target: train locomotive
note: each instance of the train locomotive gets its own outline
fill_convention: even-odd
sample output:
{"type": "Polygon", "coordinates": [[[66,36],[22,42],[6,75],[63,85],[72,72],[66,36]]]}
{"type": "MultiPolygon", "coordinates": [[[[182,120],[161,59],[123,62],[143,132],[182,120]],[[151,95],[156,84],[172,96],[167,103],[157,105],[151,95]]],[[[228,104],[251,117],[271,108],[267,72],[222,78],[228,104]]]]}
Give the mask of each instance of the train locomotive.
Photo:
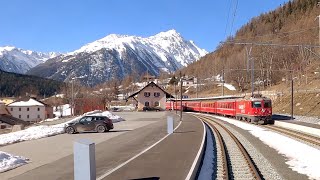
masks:
{"type": "Polygon", "coordinates": [[[206,98],[198,98],[182,99],[182,108],[180,100],[175,99],[171,99],[166,102],[166,110],[178,110],[182,109],[184,111],[188,111],[214,114],[228,117],[232,117],[238,120],[245,121],[257,124],[274,124],[274,120],[272,118],[272,103],[270,98],[264,97],[258,95],[248,98],[237,96],[226,96],[206,98]]]}

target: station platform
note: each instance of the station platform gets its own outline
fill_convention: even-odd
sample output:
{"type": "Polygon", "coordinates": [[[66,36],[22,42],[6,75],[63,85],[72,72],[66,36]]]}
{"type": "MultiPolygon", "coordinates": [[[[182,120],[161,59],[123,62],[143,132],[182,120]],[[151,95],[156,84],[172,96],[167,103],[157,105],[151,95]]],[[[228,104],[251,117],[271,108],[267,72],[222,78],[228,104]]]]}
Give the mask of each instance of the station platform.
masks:
{"type": "Polygon", "coordinates": [[[300,131],[314,136],[320,137],[320,125],[318,124],[309,123],[295,120],[288,119],[290,118],[286,116],[276,115],[277,116],[273,117],[275,121],[274,125],[282,127],[291,129],[300,131]]]}
{"type": "Polygon", "coordinates": [[[117,180],[120,179],[172,179],[183,180],[189,177],[193,179],[196,174],[197,167],[201,158],[197,158],[201,152],[204,140],[204,127],[201,121],[194,117],[188,114],[183,114],[182,124],[171,134],[156,145],[136,158],[111,173],[97,177],[99,179],[117,180]]]}

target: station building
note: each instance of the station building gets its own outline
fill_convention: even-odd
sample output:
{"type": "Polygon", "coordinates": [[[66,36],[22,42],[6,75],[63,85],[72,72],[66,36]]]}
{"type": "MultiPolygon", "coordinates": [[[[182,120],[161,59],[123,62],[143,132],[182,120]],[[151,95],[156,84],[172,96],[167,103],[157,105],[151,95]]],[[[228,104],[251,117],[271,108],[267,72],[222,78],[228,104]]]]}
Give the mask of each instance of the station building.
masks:
{"type": "Polygon", "coordinates": [[[169,98],[174,98],[173,96],[164,90],[154,82],[150,82],[144,87],[143,88],[127,97],[126,100],[127,100],[130,98],[132,98],[136,100],[137,104],[137,110],[140,111],[144,110],[146,108],[151,108],[149,109],[156,108],[161,110],[165,110],[166,106],[166,99],[169,98]]]}

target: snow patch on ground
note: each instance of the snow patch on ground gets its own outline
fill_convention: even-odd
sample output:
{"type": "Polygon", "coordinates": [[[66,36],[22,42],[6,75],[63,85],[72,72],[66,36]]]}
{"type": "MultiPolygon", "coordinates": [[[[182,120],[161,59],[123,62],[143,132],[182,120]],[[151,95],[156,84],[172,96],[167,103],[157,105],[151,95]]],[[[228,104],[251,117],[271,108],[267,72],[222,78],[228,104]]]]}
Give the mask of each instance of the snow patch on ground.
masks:
{"type": "Polygon", "coordinates": [[[28,159],[24,157],[19,156],[15,156],[5,152],[0,151],[0,173],[13,169],[20,166],[24,165],[28,163],[29,159],[28,159]]]}
{"type": "Polygon", "coordinates": [[[110,106],[111,111],[113,108],[117,108],[122,111],[134,111],[135,110],[135,106],[131,105],[133,106],[130,105],[128,106],[110,106]]]}
{"type": "MultiPolygon", "coordinates": [[[[235,91],[236,89],[233,85],[225,83],[223,83],[223,86],[232,91],[235,91]]],[[[218,86],[222,86],[222,83],[221,83],[219,84],[218,85],[218,86]]]]}
{"type": "Polygon", "coordinates": [[[63,104],[65,105],[61,105],[56,108],[54,106],[54,110],[53,114],[54,113],[56,117],[69,116],[71,115],[71,109],[70,104],[63,104]]]}
{"type": "Polygon", "coordinates": [[[320,179],[319,163],[320,161],[320,150],[317,149],[305,144],[277,133],[268,130],[263,128],[259,127],[253,125],[228,118],[217,116],[212,116],[222,120],[248,131],[253,135],[258,138],[270,147],[278,151],[278,153],[285,156],[287,160],[286,164],[288,164],[291,169],[301,174],[305,174],[311,179],[320,179]]]}
{"type": "Polygon", "coordinates": [[[59,124],[49,126],[47,125],[34,126],[27,129],[15,132],[0,135],[0,145],[5,145],[13,143],[25,141],[30,140],[38,139],[64,133],[65,131],[64,129],[67,123],[71,123],[72,122],[77,121],[81,118],[86,115],[92,115],[105,116],[111,119],[113,123],[119,122],[125,120],[120,117],[121,116],[114,115],[108,111],[104,111],[96,110],[97,111],[93,111],[86,113],[67,122],[59,124]]]}

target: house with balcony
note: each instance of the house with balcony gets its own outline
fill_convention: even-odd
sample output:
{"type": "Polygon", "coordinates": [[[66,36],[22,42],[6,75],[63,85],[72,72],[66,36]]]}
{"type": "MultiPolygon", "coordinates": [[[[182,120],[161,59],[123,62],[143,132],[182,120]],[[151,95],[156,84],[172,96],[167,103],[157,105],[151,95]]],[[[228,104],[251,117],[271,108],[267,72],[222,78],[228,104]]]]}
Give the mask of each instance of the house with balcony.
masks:
{"type": "Polygon", "coordinates": [[[150,82],[150,83],[143,87],[143,88],[127,97],[126,100],[127,100],[130,98],[132,98],[136,100],[137,104],[137,109],[138,111],[142,111],[144,108],[145,107],[158,108],[162,110],[165,110],[166,106],[166,99],[169,98],[174,98],[173,96],[164,90],[154,82],[150,82]]]}

